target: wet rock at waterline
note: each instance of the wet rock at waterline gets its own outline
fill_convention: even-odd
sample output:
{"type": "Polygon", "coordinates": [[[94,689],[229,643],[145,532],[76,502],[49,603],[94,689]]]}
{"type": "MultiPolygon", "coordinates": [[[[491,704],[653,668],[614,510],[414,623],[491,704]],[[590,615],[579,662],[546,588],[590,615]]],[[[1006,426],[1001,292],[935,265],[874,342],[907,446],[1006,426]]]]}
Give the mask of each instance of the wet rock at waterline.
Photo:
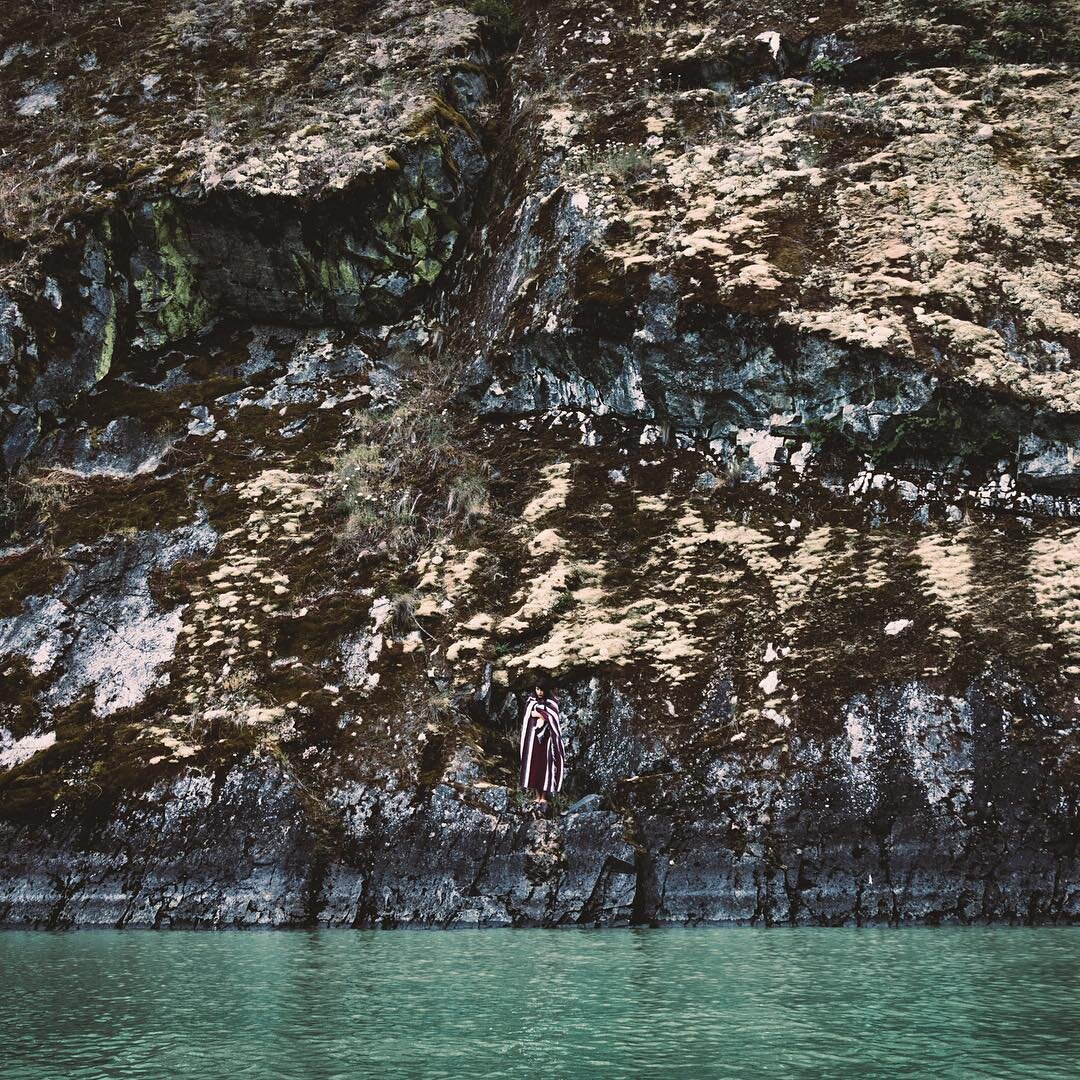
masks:
{"type": "Polygon", "coordinates": [[[678,13],[607,6],[378,4],[360,20],[343,5],[202,5],[135,23],[117,5],[61,16],[6,15],[0,89],[11,105],[2,136],[21,164],[3,173],[0,377],[4,474],[0,526],[0,923],[28,926],[541,925],[712,922],[823,924],[1076,921],[1080,660],[1077,315],[1068,259],[1076,216],[1065,195],[1075,136],[1076,28],[988,10],[978,29],[955,25],[919,0],[850,9],[699,4],[678,13]],[[526,815],[515,781],[521,696],[537,671],[561,688],[569,779],[551,818],[526,815]]]}

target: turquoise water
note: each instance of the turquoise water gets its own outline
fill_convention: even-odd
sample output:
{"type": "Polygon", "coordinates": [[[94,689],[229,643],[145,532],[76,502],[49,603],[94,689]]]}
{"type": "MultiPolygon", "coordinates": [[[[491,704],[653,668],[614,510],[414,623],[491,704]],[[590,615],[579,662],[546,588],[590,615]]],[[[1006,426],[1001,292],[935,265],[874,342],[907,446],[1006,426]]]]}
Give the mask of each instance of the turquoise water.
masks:
{"type": "Polygon", "coordinates": [[[0,1076],[5,1080],[89,1078],[169,1078],[542,1077],[895,1078],[1074,1078],[1080,1075],[1080,930],[671,930],[653,931],[305,932],[268,933],[100,932],[0,934],[0,1076]]]}

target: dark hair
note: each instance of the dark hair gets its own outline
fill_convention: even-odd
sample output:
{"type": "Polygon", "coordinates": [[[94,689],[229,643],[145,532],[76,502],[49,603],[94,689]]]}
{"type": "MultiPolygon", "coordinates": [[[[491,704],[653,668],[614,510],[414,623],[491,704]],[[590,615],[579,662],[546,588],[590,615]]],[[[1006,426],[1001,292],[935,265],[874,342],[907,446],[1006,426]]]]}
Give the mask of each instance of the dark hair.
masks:
{"type": "Polygon", "coordinates": [[[530,683],[530,688],[540,689],[544,692],[545,696],[551,696],[553,689],[552,681],[546,674],[540,673],[536,673],[533,677],[530,683]]]}

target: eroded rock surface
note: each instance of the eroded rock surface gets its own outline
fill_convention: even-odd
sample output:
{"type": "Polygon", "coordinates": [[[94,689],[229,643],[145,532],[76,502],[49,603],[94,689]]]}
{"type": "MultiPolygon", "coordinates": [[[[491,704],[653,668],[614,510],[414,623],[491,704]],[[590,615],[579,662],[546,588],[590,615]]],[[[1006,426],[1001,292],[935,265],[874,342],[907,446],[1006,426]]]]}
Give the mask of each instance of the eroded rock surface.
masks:
{"type": "Polygon", "coordinates": [[[18,3],[2,24],[0,91],[5,97],[0,302],[0,525],[0,924],[28,926],[456,926],[708,922],[824,924],[1077,921],[1077,779],[1080,774],[1080,394],[1075,276],[1076,13],[972,0],[941,8],[911,0],[826,4],[546,5],[172,3],[160,10],[112,1],[44,19],[18,3]],[[534,672],[559,684],[568,746],[567,816],[531,818],[515,789],[517,717],[534,672]]]}

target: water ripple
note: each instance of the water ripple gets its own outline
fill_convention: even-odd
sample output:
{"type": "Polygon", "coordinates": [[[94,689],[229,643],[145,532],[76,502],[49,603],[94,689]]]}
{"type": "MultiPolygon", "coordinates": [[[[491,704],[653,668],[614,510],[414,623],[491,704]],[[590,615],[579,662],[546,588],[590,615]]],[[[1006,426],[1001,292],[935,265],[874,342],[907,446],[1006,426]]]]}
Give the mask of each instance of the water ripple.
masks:
{"type": "Polygon", "coordinates": [[[932,1078],[936,1080],[1075,1080],[1080,1052],[1080,930],[741,930],[234,933],[85,932],[64,934],[0,933],[0,974],[6,994],[0,1018],[0,1077],[4,1080],[160,1080],[173,1077],[279,1080],[335,1080],[359,1077],[640,1078],[679,1075],[722,1078],[932,1078]]]}

